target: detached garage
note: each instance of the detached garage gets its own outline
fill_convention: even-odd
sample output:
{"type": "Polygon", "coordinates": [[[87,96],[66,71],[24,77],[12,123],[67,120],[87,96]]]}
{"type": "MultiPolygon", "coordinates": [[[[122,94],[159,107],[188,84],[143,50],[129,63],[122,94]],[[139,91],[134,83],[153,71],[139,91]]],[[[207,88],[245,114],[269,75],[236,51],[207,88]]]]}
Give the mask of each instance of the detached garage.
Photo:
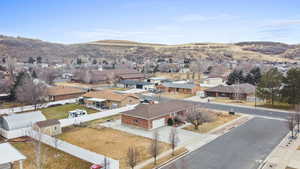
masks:
{"type": "Polygon", "coordinates": [[[121,120],[123,125],[128,125],[137,127],[149,130],[159,128],[167,125],[167,122],[169,118],[175,118],[175,117],[184,115],[190,111],[193,108],[194,104],[190,102],[174,100],[172,101],[156,104],[141,104],[137,106],[134,110],[132,110],[121,113],[121,120]]]}

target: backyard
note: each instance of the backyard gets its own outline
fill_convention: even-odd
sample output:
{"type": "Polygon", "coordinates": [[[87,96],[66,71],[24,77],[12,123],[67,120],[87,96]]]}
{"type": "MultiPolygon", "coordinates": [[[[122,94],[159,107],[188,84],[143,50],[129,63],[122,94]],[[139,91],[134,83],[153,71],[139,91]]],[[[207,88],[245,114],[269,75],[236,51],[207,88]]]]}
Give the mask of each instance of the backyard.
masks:
{"type": "Polygon", "coordinates": [[[203,123],[203,124],[199,126],[198,130],[194,128],[194,126],[193,125],[189,125],[183,128],[183,129],[195,132],[202,133],[207,133],[214,129],[239,117],[239,115],[231,115],[223,113],[219,113],[216,115],[216,119],[214,121],[206,123],[203,123]]]}
{"type": "MultiPolygon", "coordinates": [[[[151,144],[151,139],[146,138],[139,136],[134,135],[109,128],[102,127],[98,126],[93,128],[73,128],[75,127],[65,129],[64,133],[60,137],[61,139],[66,141],[70,143],[81,147],[109,157],[120,161],[120,168],[125,169],[129,168],[126,162],[127,158],[127,152],[129,147],[134,146],[137,148],[140,155],[139,162],[142,162],[152,157],[149,153],[149,147],[151,144]]],[[[171,147],[167,144],[161,142],[161,152],[167,151],[171,147]]]]}
{"type": "MultiPolygon", "coordinates": [[[[84,161],[65,153],[55,149],[46,145],[42,145],[42,153],[43,169],[88,169],[92,164],[89,163],[84,161]]],[[[16,142],[11,144],[27,157],[23,164],[24,169],[32,169],[36,168],[35,165],[36,161],[35,158],[35,145],[32,141],[27,142],[16,142]]],[[[19,169],[19,168],[18,164],[15,164],[13,168],[14,169],[19,169]]]]}
{"type": "Polygon", "coordinates": [[[81,105],[77,104],[67,104],[59,106],[58,106],[41,109],[42,113],[44,114],[47,119],[59,119],[68,118],[68,112],[73,110],[78,109],[86,110],[88,114],[90,114],[95,113],[100,111],[92,109],[91,109],[81,105]]]}

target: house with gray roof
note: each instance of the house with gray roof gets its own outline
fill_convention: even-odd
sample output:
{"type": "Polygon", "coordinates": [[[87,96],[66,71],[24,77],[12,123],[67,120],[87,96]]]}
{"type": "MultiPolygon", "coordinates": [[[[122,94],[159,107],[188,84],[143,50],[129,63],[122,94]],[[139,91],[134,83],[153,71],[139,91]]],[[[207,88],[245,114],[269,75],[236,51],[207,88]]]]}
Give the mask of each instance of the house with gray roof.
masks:
{"type": "Polygon", "coordinates": [[[193,82],[179,81],[177,82],[169,82],[163,83],[157,86],[157,90],[158,89],[164,92],[174,93],[191,94],[196,94],[196,92],[200,90],[200,85],[192,83],[193,82]]]}
{"type": "Polygon", "coordinates": [[[206,96],[211,97],[226,97],[232,99],[238,99],[245,100],[248,98],[246,97],[253,96],[255,93],[256,87],[250,84],[246,83],[242,84],[230,85],[227,86],[225,85],[221,85],[211,88],[209,88],[204,91],[206,96]]]}

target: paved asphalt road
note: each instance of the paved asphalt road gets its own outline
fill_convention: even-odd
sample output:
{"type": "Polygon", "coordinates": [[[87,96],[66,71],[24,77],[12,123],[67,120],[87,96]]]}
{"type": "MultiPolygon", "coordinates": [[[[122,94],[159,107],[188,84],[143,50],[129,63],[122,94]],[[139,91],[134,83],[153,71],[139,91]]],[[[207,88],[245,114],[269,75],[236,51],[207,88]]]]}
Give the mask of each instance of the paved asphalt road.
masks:
{"type": "MultiPolygon", "coordinates": [[[[284,112],[276,111],[261,109],[253,107],[254,108],[241,107],[237,106],[220,104],[214,103],[203,103],[192,101],[189,102],[193,102],[198,103],[203,105],[203,107],[219,110],[225,111],[229,111],[233,110],[233,111],[242,113],[252,115],[264,116],[274,118],[287,119],[288,115],[288,113],[284,112]]],[[[162,102],[168,101],[173,99],[164,97],[150,96],[144,96],[144,99],[149,99],[156,100],[162,102]]]]}
{"type": "Polygon", "coordinates": [[[182,163],[186,164],[188,169],[256,169],[259,165],[259,160],[264,160],[267,156],[280,142],[287,133],[287,129],[286,125],[284,121],[274,120],[262,118],[254,118],[243,125],[234,129],[228,133],[205,145],[199,149],[192,152],[183,158],[184,160],[180,159],[165,167],[162,169],[173,169],[175,164],[177,168],[182,168],[182,163]]]}
{"type": "Polygon", "coordinates": [[[270,110],[266,110],[257,108],[250,108],[234,106],[230,105],[226,105],[214,103],[202,103],[204,107],[221,110],[227,111],[234,110],[232,111],[248,114],[253,115],[266,116],[270,117],[275,118],[287,119],[288,115],[288,113],[284,112],[274,111],[270,110]]]}

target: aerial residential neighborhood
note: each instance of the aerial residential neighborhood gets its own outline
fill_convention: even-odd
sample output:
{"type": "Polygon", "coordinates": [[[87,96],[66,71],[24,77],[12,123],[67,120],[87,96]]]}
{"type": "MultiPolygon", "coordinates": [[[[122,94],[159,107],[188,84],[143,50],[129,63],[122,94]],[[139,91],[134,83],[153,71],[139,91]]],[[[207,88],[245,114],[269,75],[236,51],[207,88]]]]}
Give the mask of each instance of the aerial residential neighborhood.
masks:
{"type": "Polygon", "coordinates": [[[279,1],[210,1],[187,0],[143,1],[114,0],[110,1],[84,0],[54,0],[50,1],[26,0],[0,1],[0,169],[300,169],[300,23],[299,2],[295,0],[279,1]]]}

